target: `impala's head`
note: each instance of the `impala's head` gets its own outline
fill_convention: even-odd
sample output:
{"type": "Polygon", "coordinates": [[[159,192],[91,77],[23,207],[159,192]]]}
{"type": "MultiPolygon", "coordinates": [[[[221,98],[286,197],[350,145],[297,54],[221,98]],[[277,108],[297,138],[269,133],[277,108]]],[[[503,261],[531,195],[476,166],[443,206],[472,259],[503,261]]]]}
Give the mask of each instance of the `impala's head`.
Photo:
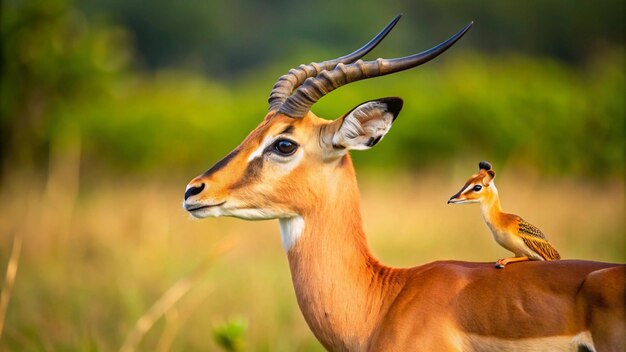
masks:
{"type": "Polygon", "coordinates": [[[290,217],[303,213],[314,199],[327,191],[328,181],[351,167],[347,154],[350,149],[363,150],[374,146],[389,130],[402,105],[400,98],[385,98],[361,104],[342,118],[332,121],[322,119],[309,112],[301,118],[296,119],[280,114],[269,115],[236,149],[203,174],[192,180],[185,193],[185,208],[195,217],[230,216],[248,219],[262,219],[290,217]]]}
{"type": "Polygon", "coordinates": [[[485,161],[481,161],[479,164],[479,173],[472,175],[459,192],[452,196],[448,201],[448,203],[458,204],[483,202],[485,200],[490,199],[497,194],[497,190],[493,181],[495,177],[495,172],[492,168],[491,164],[485,161]]]}
{"type": "Polygon", "coordinates": [[[324,95],[345,84],[363,79],[385,75],[417,66],[430,60],[442,53],[455,43],[470,27],[471,23],[449,39],[433,48],[418,54],[397,59],[380,59],[368,62],[359,60],[379,43],[399,21],[399,15],[368,43],[351,54],[332,60],[300,66],[281,76],[271,92],[269,99],[269,111],[259,126],[251,132],[237,148],[204,173],[190,181],[185,192],[184,208],[196,217],[231,216],[248,219],[286,218],[304,214],[316,200],[334,193],[336,185],[345,176],[354,178],[348,151],[369,149],[379,142],[390,129],[402,106],[401,98],[383,98],[363,103],[336,120],[321,119],[310,111],[311,106],[324,95]]]}

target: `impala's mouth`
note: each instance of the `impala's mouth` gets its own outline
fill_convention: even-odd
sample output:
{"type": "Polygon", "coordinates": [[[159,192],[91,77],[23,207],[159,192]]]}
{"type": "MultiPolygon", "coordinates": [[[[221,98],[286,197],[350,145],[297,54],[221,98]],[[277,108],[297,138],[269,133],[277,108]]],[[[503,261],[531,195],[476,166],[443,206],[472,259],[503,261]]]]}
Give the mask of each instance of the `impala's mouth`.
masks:
{"type": "Polygon", "coordinates": [[[225,204],[226,202],[227,201],[223,201],[223,202],[215,204],[207,205],[189,205],[185,204],[184,206],[187,211],[192,213],[195,212],[206,209],[216,207],[218,207],[225,204]]]}

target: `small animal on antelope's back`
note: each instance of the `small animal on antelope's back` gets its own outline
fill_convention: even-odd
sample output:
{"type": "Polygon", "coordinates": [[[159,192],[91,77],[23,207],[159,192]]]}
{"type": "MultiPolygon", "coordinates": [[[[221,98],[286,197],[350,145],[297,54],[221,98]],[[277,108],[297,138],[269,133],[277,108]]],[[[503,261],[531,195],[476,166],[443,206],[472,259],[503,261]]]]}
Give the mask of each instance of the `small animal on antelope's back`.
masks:
{"type": "Polygon", "coordinates": [[[497,189],[494,182],[495,172],[490,163],[483,161],[479,163],[479,172],[471,176],[459,192],[454,195],[448,200],[448,204],[480,203],[483,217],[495,240],[502,246],[515,254],[515,257],[499,259],[496,263],[496,268],[504,268],[506,264],[516,262],[531,260],[555,260],[560,259],[560,255],[547,240],[545,235],[536,227],[526,221],[519,216],[503,212],[501,207],[497,189]]]}

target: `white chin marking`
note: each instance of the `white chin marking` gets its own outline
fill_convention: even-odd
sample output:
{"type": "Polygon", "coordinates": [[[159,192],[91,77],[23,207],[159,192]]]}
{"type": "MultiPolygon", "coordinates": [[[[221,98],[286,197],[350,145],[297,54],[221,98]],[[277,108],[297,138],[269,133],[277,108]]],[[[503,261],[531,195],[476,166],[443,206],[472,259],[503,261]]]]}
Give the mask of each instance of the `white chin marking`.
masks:
{"type": "Polygon", "coordinates": [[[189,211],[190,215],[196,218],[200,219],[213,217],[217,217],[221,216],[219,209],[215,208],[204,208],[206,209],[202,209],[191,211],[189,211]]]}
{"type": "Polygon", "coordinates": [[[254,208],[239,208],[235,209],[223,209],[223,216],[229,216],[234,217],[245,220],[268,220],[276,218],[278,216],[274,212],[262,209],[254,208]]]}
{"type": "Polygon", "coordinates": [[[288,218],[280,218],[279,220],[281,239],[283,247],[285,251],[289,251],[297,241],[302,234],[304,230],[305,225],[304,220],[301,216],[295,216],[288,218]]]}

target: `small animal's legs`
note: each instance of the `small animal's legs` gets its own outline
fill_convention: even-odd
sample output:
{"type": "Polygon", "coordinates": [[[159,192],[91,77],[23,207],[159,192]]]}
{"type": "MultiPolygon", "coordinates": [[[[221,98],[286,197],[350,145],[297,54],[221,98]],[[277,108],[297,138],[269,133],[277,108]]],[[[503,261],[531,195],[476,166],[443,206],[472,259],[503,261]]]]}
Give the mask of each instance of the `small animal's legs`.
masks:
{"type": "Polygon", "coordinates": [[[524,256],[520,257],[513,257],[500,259],[496,262],[495,267],[499,269],[503,269],[508,263],[511,263],[530,260],[528,257],[524,256]]]}

